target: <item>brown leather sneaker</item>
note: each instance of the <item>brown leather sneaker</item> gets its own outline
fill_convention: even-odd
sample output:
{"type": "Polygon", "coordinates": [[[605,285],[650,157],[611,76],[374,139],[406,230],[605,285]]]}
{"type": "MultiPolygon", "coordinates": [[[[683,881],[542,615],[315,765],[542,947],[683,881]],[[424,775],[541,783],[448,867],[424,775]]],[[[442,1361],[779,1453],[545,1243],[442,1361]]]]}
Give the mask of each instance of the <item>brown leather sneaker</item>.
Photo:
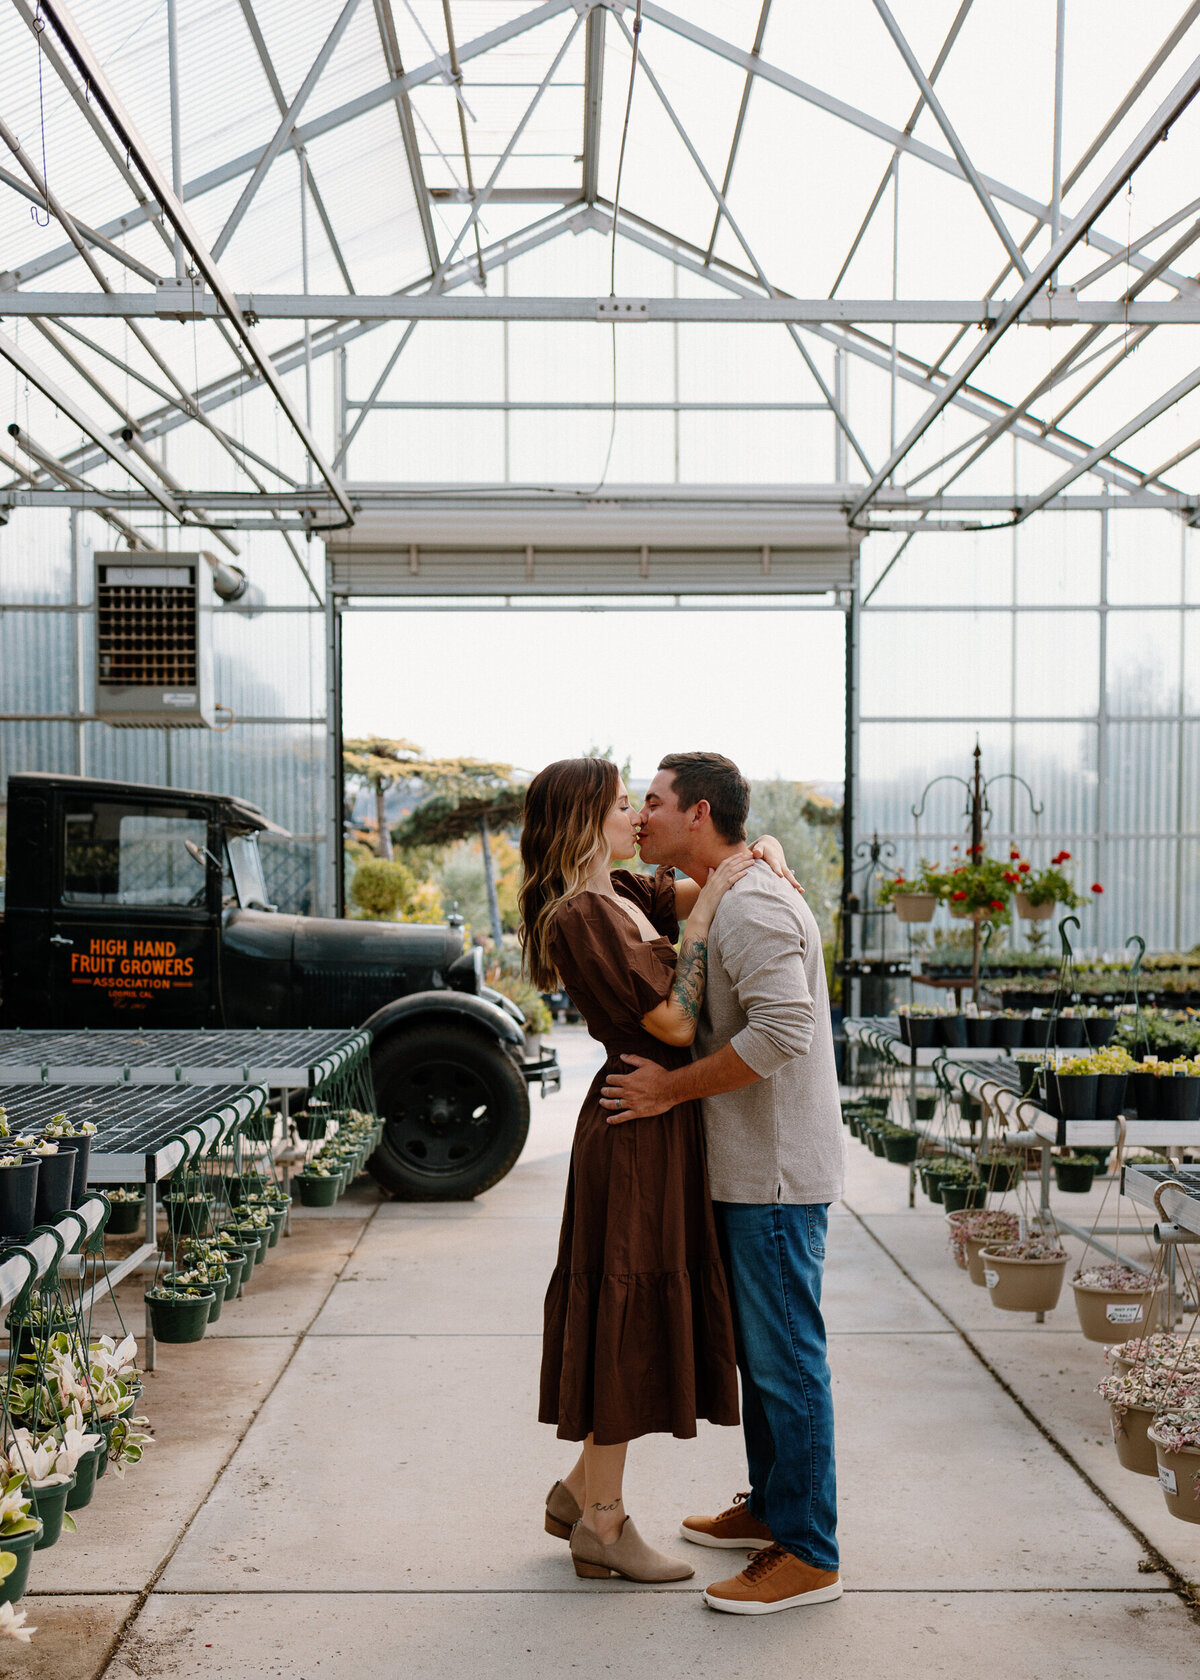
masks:
{"type": "Polygon", "coordinates": [[[705,1601],[712,1609],[740,1614],[762,1614],[832,1601],[842,1596],[843,1588],[838,1573],[815,1569],[779,1545],[772,1545],[752,1555],[742,1573],[710,1586],[703,1594],[705,1601]]]}
{"type": "Polygon", "coordinates": [[[680,1530],[681,1536],[695,1543],[715,1548],[730,1549],[755,1549],[773,1544],[773,1538],[767,1526],[751,1516],[747,1507],[748,1493],[739,1493],[731,1506],[714,1517],[690,1516],[683,1520],[680,1530]]]}

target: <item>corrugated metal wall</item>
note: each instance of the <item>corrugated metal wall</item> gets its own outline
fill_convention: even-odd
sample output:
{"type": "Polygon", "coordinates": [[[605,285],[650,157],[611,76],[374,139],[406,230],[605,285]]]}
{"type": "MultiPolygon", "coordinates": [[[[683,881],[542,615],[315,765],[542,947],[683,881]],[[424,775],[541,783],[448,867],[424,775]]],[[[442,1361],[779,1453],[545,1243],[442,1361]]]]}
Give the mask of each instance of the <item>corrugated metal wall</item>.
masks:
{"type": "MultiPolygon", "coordinates": [[[[244,538],[238,562],[265,594],[269,610],[252,616],[218,605],[213,615],[215,698],[235,716],[227,730],[114,729],[91,720],[94,646],[90,609],[93,552],[113,547],[113,532],[92,514],[18,511],[0,533],[0,789],[14,771],[39,769],[233,793],[250,799],[295,836],[295,842],[273,842],[268,867],[281,909],[320,910],[328,822],[325,774],[325,658],[323,614],[279,537],[244,538]]],[[[162,545],[177,550],[190,547],[179,532],[168,532],[162,545]]]]}

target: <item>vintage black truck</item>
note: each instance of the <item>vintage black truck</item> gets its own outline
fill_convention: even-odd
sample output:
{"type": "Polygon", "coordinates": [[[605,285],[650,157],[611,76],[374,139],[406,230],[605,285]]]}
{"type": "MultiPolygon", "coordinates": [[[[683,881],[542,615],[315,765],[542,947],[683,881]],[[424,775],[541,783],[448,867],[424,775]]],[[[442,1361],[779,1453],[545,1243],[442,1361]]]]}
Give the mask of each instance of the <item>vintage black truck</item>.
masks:
{"type": "Polygon", "coordinates": [[[530,1083],[556,1087],[559,1067],[553,1051],[528,1059],[523,1014],[512,1002],[484,985],[481,951],[465,948],[461,924],[402,924],[317,918],[280,913],[269,903],[257,839],[265,832],[283,833],[257,807],[237,797],[33,772],[9,777],[1,1019],[4,1027],[366,1027],[373,1035],[372,1066],[385,1137],[369,1165],[381,1185],[411,1199],[467,1199],[492,1186],[512,1168],[528,1135],[530,1083]]]}

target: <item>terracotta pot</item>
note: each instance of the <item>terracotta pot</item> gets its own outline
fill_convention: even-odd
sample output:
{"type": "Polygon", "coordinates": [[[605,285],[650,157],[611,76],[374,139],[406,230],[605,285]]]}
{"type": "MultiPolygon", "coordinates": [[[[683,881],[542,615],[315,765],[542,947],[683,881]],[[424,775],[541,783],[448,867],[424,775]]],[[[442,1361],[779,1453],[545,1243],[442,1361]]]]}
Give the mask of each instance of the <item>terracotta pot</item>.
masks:
{"type": "Polygon", "coordinates": [[[1158,1477],[1168,1509],[1173,1516],[1188,1522],[1200,1524],[1200,1487],[1195,1480],[1200,1472],[1200,1448],[1189,1447],[1178,1453],[1170,1452],[1157,1441],[1152,1425],[1147,1437],[1156,1447],[1158,1477]]]}
{"type": "Polygon", "coordinates": [[[1160,1291],[1154,1288],[1138,1291],[1116,1291],[1073,1284],[1076,1307],[1082,1333],[1090,1341],[1112,1344],[1151,1333],[1156,1323],[1160,1301],[1160,1291]]]}
{"type": "Polygon", "coordinates": [[[1018,890],[1015,894],[1015,900],[1018,917],[1025,920],[1038,921],[1048,920],[1053,916],[1055,908],[1054,900],[1043,904],[1032,904],[1027,894],[1018,890]]]}
{"type": "Polygon", "coordinates": [[[1157,1478],[1158,1466],[1155,1446],[1148,1439],[1147,1430],[1154,1417],[1153,1408],[1131,1407],[1119,1418],[1115,1405],[1110,1407],[1112,1436],[1120,1464],[1126,1469],[1138,1474],[1157,1478]]]}
{"type": "Polygon", "coordinates": [[[898,893],[892,898],[897,920],[903,923],[928,923],[932,921],[938,901],[935,894],[927,893],[898,893]]]}
{"type": "Polygon", "coordinates": [[[1057,1305],[1069,1257],[1065,1255],[1060,1259],[1015,1259],[996,1255],[993,1251],[983,1248],[981,1255],[984,1267],[985,1280],[993,1305],[1002,1310],[1024,1312],[1049,1312],[1057,1305]]]}

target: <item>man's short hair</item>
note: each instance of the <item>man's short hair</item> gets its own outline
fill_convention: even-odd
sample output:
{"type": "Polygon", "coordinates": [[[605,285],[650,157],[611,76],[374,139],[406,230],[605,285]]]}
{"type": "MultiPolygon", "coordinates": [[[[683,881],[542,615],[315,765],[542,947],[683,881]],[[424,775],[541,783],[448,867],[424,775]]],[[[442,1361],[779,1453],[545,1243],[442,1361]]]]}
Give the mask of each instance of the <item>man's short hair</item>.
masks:
{"type": "Polygon", "coordinates": [[[715,752],[686,752],[666,755],[659,763],[659,770],[672,773],[674,790],[680,810],[690,810],[702,799],[708,802],[714,829],[730,845],[745,841],[750,797],[749,784],[732,761],[715,752]]]}

